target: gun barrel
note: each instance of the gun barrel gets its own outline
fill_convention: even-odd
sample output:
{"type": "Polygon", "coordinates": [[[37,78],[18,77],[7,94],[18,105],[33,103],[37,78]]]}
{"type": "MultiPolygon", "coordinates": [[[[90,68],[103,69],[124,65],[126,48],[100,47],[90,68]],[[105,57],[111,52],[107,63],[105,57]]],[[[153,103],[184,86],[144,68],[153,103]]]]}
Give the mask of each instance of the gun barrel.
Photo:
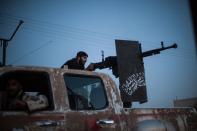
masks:
{"type": "Polygon", "coordinates": [[[165,47],[162,46],[162,48],[159,48],[147,51],[142,53],[141,55],[142,57],[146,57],[158,54],[160,54],[161,51],[172,48],[177,48],[178,47],[176,43],[173,44],[173,45],[165,47]]]}
{"type": "MultiPolygon", "coordinates": [[[[112,69],[112,72],[113,74],[116,78],[119,77],[118,67],[117,60],[117,56],[109,56],[107,57],[100,62],[95,63],[91,63],[90,66],[87,67],[88,70],[103,69],[108,68],[112,69]],[[93,68],[92,66],[93,64],[93,68]]],[[[160,48],[155,49],[144,52],[141,55],[141,57],[145,57],[157,54],[161,53],[159,52],[161,51],[172,48],[177,48],[177,44],[175,42],[174,44],[170,46],[164,47],[162,43],[162,47],[160,48]]],[[[138,59],[137,57],[136,59],[138,59]]]]}

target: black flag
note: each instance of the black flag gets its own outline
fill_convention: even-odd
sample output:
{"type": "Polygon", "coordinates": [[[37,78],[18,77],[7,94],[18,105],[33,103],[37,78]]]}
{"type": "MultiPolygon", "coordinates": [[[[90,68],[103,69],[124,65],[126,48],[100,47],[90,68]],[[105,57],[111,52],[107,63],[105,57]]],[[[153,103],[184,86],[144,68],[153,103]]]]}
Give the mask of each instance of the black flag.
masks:
{"type": "Polygon", "coordinates": [[[142,53],[141,48],[141,44],[137,41],[115,40],[116,45],[117,59],[119,77],[119,81],[120,85],[119,86],[122,99],[123,102],[138,102],[142,103],[147,102],[147,95],[146,88],[145,75],[143,62],[143,58],[141,56],[142,53]]]}

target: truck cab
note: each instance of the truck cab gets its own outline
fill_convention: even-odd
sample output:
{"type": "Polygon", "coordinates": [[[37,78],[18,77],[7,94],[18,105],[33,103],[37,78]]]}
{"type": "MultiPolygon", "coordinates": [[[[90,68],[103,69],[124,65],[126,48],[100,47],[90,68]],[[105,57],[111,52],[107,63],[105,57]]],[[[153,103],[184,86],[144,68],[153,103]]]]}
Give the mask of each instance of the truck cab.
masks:
{"type": "Polygon", "coordinates": [[[0,67],[0,131],[11,131],[42,130],[40,131],[49,130],[81,131],[125,131],[129,130],[140,131],[166,130],[171,131],[192,131],[197,130],[197,119],[196,110],[192,108],[147,108],[142,109],[128,108],[123,108],[123,104],[121,100],[120,92],[114,81],[106,74],[94,72],[78,70],[64,69],[44,67],[29,67],[25,66],[21,67],[10,66],[0,67]],[[6,90],[5,91],[6,83],[6,79],[11,76],[20,80],[23,87],[24,92],[38,92],[44,94],[47,98],[49,103],[47,108],[36,110],[32,112],[27,110],[8,110],[2,106],[5,98],[6,90]]]}

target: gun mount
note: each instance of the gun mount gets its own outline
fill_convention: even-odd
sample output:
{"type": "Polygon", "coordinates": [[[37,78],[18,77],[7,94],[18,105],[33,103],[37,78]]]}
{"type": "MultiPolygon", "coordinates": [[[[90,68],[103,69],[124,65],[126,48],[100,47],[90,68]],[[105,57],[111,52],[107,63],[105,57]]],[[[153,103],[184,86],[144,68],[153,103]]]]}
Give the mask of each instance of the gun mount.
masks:
{"type": "MultiPolygon", "coordinates": [[[[119,77],[118,69],[117,64],[117,56],[109,56],[104,59],[103,58],[103,52],[102,55],[102,62],[94,63],[90,63],[94,65],[94,69],[92,70],[99,69],[103,69],[107,68],[112,69],[112,72],[113,74],[116,78],[119,77]]],[[[151,50],[140,53],[142,52],[140,50],[139,57],[142,58],[154,55],[160,54],[160,52],[171,48],[177,48],[177,44],[175,42],[173,45],[165,47],[164,46],[163,42],[161,42],[161,48],[158,48],[151,50]]]]}
{"type": "Polygon", "coordinates": [[[110,57],[106,57],[106,58],[101,61],[103,62],[94,63],[90,63],[93,64],[94,68],[93,70],[98,69],[103,69],[107,68],[112,69],[112,72],[115,77],[118,77],[118,73],[117,62],[117,57],[115,56],[108,56],[110,57]]]}
{"type": "Polygon", "coordinates": [[[139,101],[141,103],[147,102],[146,84],[145,79],[145,74],[144,67],[143,58],[146,57],[158,54],[162,51],[172,48],[177,48],[177,44],[175,42],[173,45],[165,47],[164,46],[163,42],[161,42],[161,48],[157,48],[149,51],[142,52],[141,48],[141,44],[137,41],[115,40],[117,56],[109,56],[104,59],[103,54],[102,52],[102,61],[97,63],[92,63],[86,68],[90,70],[91,70],[108,68],[113,70],[112,71],[113,75],[117,78],[119,78],[119,87],[123,103],[124,106],[127,107],[131,106],[131,102],[135,102],[139,101]]]}

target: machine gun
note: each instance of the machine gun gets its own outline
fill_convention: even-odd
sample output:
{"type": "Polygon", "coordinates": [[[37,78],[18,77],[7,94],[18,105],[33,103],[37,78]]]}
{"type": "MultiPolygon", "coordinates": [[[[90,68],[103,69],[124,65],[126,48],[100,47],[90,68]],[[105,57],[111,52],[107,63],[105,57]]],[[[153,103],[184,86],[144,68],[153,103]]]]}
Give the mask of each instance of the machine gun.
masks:
{"type": "Polygon", "coordinates": [[[164,47],[164,45],[162,41],[161,44],[161,48],[157,48],[149,51],[142,52],[141,48],[141,44],[137,41],[120,40],[116,40],[115,43],[116,44],[116,48],[117,56],[109,56],[104,59],[104,55],[102,51],[102,61],[97,63],[92,63],[87,67],[91,70],[108,68],[113,70],[112,71],[113,75],[117,78],[119,78],[119,87],[124,107],[130,107],[132,103],[132,102],[136,102],[143,103],[147,102],[147,95],[146,88],[145,75],[143,58],[146,57],[158,54],[160,54],[161,51],[172,48],[177,48],[177,44],[174,44],[170,46],[164,47]]]}
{"type": "Polygon", "coordinates": [[[103,69],[107,68],[112,69],[112,72],[115,77],[118,77],[119,76],[118,73],[117,58],[116,56],[108,56],[110,57],[106,57],[106,58],[102,60],[102,62],[95,63],[91,63],[92,66],[93,64],[94,68],[93,70],[98,69],[103,69]]]}
{"type": "MultiPolygon", "coordinates": [[[[113,74],[116,78],[120,76],[119,75],[117,63],[117,56],[107,56],[109,57],[104,58],[106,59],[102,58],[102,62],[94,63],[90,63],[94,65],[94,69],[92,70],[98,69],[102,69],[107,68],[112,69],[112,72],[113,74]]],[[[150,56],[158,54],[160,54],[161,51],[172,48],[177,48],[177,44],[175,42],[173,45],[165,47],[164,46],[163,42],[161,42],[161,48],[158,48],[151,50],[143,52],[140,51],[139,53],[139,57],[141,58],[150,56]]],[[[102,53],[102,57],[104,56],[103,54],[103,50],[102,53]]]]}
{"type": "Polygon", "coordinates": [[[114,76],[119,79],[119,86],[122,102],[123,100],[123,106],[126,107],[130,107],[133,101],[134,102],[139,102],[140,104],[144,103],[148,101],[147,96],[144,65],[143,58],[146,57],[158,54],[160,54],[161,51],[172,48],[177,48],[177,44],[174,43],[173,45],[165,47],[164,46],[163,42],[161,42],[161,48],[157,48],[149,51],[142,52],[141,48],[141,44],[137,41],[119,40],[115,40],[117,56],[109,56],[104,59],[104,55],[102,53],[102,61],[97,63],[91,63],[88,67],[88,68],[93,70],[98,69],[110,68],[111,69],[114,76]]]}

